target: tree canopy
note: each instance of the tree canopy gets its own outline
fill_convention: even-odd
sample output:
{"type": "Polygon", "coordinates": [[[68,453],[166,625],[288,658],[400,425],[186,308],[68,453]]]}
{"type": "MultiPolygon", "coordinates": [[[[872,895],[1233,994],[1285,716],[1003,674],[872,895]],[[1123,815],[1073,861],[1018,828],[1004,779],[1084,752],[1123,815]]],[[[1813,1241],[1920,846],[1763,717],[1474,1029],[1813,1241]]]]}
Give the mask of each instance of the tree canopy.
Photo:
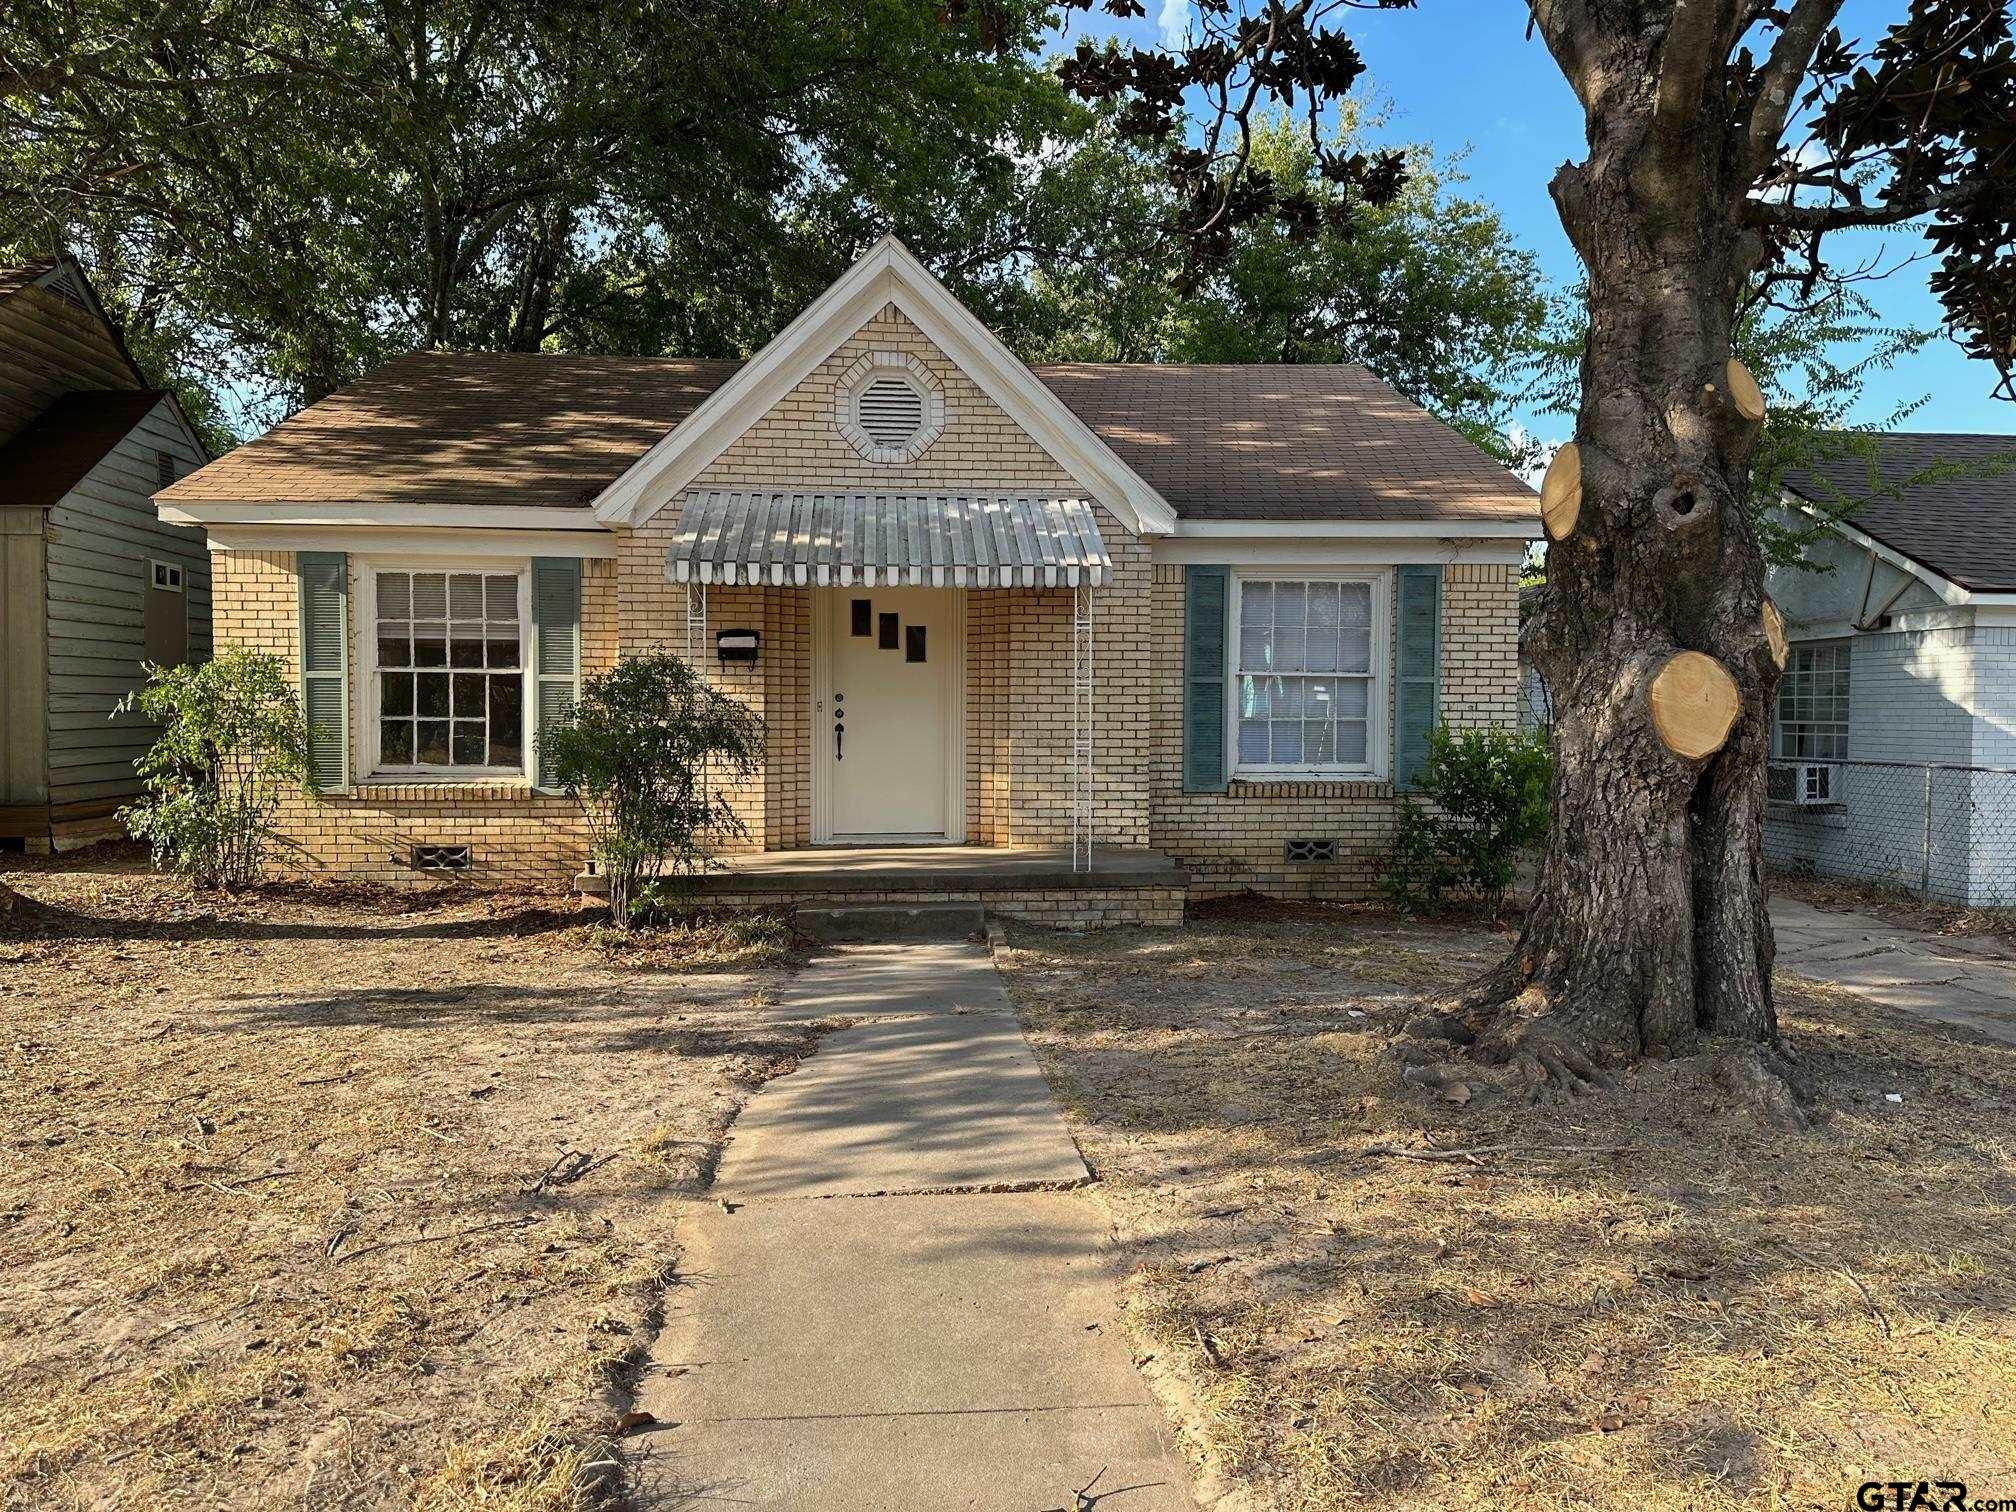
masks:
{"type": "MultiPolygon", "coordinates": [[[[26,190],[0,204],[0,249],[39,254],[62,242],[80,250],[140,352],[177,358],[173,373],[292,407],[393,353],[425,345],[731,354],[770,330],[837,272],[871,228],[895,227],[929,253],[953,233],[1014,243],[1015,153],[1059,129],[1071,109],[1030,52],[1044,13],[1026,0],[940,10],[900,0],[837,5],[821,0],[618,0],[586,7],[545,0],[22,0],[0,25],[0,176],[26,190]]],[[[986,304],[984,281],[962,291],[986,304]]]]}
{"type": "MultiPolygon", "coordinates": [[[[1393,197],[1377,205],[1347,204],[1343,189],[1322,177],[1318,155],[1295,124],[1277,114],[1255,125],[1251,167],[1277,185],[1293,185],[1319,208],[1313,228],[1301,235],[1270,220],[1241,222],[1208,267],[1187,269],[1182,246],[1164,232],[1180,209],[1169,190],[1164,150],[1131,144],[1106,120],[1086,141],[1068,191],[1105,210],[1103,222],[1088,211],[1081,222],[1102,232],[1087,254],[1036,270],[1029,342],[1044,356],[1064,359],[1217,363],[1363,363],[1417,401],[1489,446],[1501,446],[1516,369],[1540,351],[1549,309],[1536,260],[1510,238],[1494,209],[1461,193],[1461,164],[1420,143],[1400,149],[1407,176],[1393,197]]],[[[1349,99],[1322,140],[1331,154],[1358,154],[1379,124],[1349,99]]]]}

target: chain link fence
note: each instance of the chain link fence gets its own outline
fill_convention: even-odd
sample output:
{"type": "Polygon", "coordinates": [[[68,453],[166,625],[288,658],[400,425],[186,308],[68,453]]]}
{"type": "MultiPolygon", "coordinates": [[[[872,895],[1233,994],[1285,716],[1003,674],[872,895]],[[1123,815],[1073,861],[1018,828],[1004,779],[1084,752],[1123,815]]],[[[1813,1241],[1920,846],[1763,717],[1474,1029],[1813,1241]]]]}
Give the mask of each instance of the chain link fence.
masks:
{"type": "Polygon", "coordinates": [[[1771,864],[1800,874],[1861,880],[1900,887],[1926,899],[1977,907],[2016,906],[2016,769],[1861,761],[1782,761],[1771,762],[1764,849],[1771,864]]]}

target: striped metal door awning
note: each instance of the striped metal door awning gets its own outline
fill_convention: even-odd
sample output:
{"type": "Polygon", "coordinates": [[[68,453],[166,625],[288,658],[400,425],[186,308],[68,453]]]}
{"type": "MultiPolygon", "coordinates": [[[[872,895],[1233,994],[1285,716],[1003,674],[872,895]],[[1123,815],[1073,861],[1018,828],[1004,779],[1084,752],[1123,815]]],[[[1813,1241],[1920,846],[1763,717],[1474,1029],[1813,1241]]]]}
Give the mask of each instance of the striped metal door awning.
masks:
{"type": "Polygon", "coordinates": [[[733,584],[1049,587],[1103,584],[1112,568],[1090,504],[1082,498],[1017,495],[695,490],[683,495],[666,569],[670,581],[733,584]]]}

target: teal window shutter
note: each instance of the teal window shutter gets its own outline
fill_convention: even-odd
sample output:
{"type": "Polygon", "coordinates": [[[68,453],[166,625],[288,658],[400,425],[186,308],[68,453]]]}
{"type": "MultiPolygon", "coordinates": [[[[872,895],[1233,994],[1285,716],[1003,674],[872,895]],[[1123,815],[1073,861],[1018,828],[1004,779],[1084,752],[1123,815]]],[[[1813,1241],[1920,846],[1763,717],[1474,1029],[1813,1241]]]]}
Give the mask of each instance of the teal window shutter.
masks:
{"type": "Polygon", "coordinates": [[[1407,565],[1397,569],[1396,649],[1397,693],[1395,760],[1395,783],[1401,790],[1413,789],[1428,758],[1430,737],[1438,722],[1440,650],[1439,646],[1441,567],[1437,565],[1407,565]]]}
{"type": "MultiPolygon", "coordinates": [[[[534,635],[533,665],[535,677],[536,730],[543,731],[563,720],[571,711],[578,697],[580,669],[581,562],[576,558],[535,558],[532,562],[531,606],[534,635]]],[[[535,787],[547,792],[558,791],[536,749],[530,754],[536,765],[535,787]]]]}
{"type": "Polygon", "coordinates": [[[345,553],[301,552],[296,558],[300,620],[300,667],[303,707],[310,729],[310,757],[317,785],[325,791],[339,791],[349,788],[348,573],[345,553]]]}
{"type": "Polygon", "coordinates": [[[1186,568],[1185,585],[1183,790],[1195,793],[1223,792],[1227,786],[1226,723],[1229,569],[1224,566],[1193,565],[1186,568]]]}

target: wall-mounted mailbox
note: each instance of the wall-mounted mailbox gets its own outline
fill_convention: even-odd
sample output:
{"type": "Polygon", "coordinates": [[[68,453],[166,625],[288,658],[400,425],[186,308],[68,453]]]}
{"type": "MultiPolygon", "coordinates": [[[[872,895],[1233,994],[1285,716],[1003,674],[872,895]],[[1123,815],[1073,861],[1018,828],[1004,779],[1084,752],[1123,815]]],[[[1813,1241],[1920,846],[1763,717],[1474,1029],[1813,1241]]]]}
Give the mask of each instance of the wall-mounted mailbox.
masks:
{"type": "Polygon", "coordinates": [[[754,662],[758,660],[760,645],[760,632],[753,630],[722,630],[717,633],[717,659],[723,663],[736,662],[754,662]]]}

